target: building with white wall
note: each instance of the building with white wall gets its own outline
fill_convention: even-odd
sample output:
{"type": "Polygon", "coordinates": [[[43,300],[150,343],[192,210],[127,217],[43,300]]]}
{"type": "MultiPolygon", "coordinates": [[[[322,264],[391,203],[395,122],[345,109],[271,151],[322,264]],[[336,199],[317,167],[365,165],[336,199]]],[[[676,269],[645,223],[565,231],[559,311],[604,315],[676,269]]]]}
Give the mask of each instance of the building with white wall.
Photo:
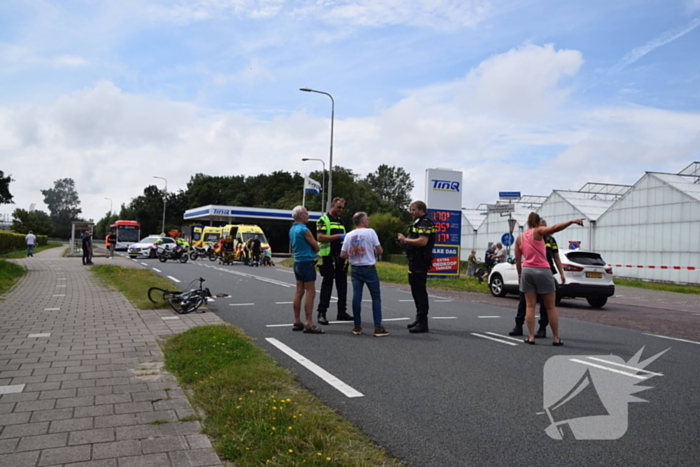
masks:
{"type": "MultiPolygon", "coordinates": [[[[577,191],[555,190],[547,197],[523,197],[515,203],[515,210],[511,216],[517,220],[514,236],[523,232],[528,214],[534,210],[551,225],[577,218],[585,218],[584,227],[572,226],[554,235],[560,248],[567,249],[570,242],[578,242],[583,250],[598,251],[613,268],[617,277],[696,284],[700,284],[700,162],[694,162],[677,174],[647,172],[634,186],[588,183],[577,191]]],[[[499,241],[503,233],[508,231],[508,217],[489,212],[478,225],[472,222],[476,212],[486,210],[485,204],[463,216],[468,225],[463,227],[462,244],[463,259],[474,248],[481,258],[489,243],[499,241]]]]}

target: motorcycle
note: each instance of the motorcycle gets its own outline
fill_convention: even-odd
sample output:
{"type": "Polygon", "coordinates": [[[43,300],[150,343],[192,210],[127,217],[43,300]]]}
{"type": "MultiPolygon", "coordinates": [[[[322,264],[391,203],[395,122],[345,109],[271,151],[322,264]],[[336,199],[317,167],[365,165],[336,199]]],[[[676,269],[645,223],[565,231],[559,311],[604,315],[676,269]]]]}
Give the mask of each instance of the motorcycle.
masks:
{"type": "Polygon", "coordinates": [[[186,263],[189,258],[187,250],[177,245],[172,248],[165,248],[160,246],[157,248],[156,255],[160,262],[165,262],[169,259],[178,260],[182,263],[186,263]]]}
{"type": "Polygon", "coordinates": [[[211,245],[207,245],[203,247],[196,246],[191,249],[190,253],[189,251],[189,256],[192,261],[196,260],[200,257],[207,257],[211,261],[216,261],[217,257],[218,257],[211,245]]]}

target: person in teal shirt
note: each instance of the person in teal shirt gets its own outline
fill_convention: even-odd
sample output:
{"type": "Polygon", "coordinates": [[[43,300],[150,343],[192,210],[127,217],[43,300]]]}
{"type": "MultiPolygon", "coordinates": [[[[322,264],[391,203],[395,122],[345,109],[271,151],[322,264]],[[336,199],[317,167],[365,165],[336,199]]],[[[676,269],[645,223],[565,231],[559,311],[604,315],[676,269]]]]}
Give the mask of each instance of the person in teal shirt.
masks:
{"type": "Polygon", "coordinates": [[[309,218],[308,210],[303,206],[299,205],[292,209],[292,215],[294,222],[289,232],[290,241],[294,258],[294,271],[296,282],[296,290],[293,303],[294,317],[293,331],[301,330],[305,333],[320,334],[325,332],[313,323],[312,319],[315,290],[316,275],[315,262],[316,254],[320,248],[313,235],[306,225],[309,218]],[[301,303],[306,295],[304,302],[305,322],[301,322],[301,303]]]}

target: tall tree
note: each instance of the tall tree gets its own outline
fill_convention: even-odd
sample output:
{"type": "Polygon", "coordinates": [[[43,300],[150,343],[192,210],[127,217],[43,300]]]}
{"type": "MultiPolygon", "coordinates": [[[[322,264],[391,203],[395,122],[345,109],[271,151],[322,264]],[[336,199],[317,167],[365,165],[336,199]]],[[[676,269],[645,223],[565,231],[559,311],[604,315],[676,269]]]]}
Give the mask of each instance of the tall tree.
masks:
{"type": "Polygon", "coordinates": [[[21,209],[16,209],[12,214],[13,218],[11,228],[13,231],[24,234],[28,233],[31,229],[36,235],[48,235],[52,232],[53,224],[48,214],[42,211],[28,211],[21,209]]]}
{"type": "Polygon", "coordinates": [[[11,175],[5,176],[3,171],[0,171],[0,204],[9,204],[13,203],[13,197],[9,190],[9,184],[14,181],[11,177],[11,175]]]}
{"type": "Polygon", "coordinates": [[[71,221],[78,220],[81,212],[79,196],[75,188],[75,183],[73,179],[69,178],[54,181],[54,188],[40,191],[44,196],[44,203],[48,206],[53,224],[53,235],[63,238],[69,237],[71,230],[71,221]]]}
{"type": "MultiPolygon", "coordinates": [[[[143,195],[134,198],[129,205],[122,209],[121,216],[122,219],[136,220],[141,225],[141,229],[143,236],[161,233],[162,228],[163,204],[163,191],[159,190],[155,185],[149,185],[144,190],[143,195]]],[[[166,207],[166,215],[167,213],[167,205],[166,207]]]]}
{"type": "Polygon", "coordinates": [[[402,167],[390,167],[382,163],[374,173],[368,174],[365,180],[371,189],[380,196],[381,199],[391,204],[401,211],[408,211],[411,200],[411,192],[414,188],[414,184],[409,174],[402,167]]]}

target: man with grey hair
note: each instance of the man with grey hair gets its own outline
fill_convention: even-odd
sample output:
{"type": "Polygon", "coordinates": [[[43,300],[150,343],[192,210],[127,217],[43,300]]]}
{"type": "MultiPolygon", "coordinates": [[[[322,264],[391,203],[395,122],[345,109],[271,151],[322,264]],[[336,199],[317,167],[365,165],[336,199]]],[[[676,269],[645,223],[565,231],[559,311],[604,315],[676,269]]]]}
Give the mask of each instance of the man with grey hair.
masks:
{"type": "Polygon", "coordinates": [[[294,271],[296,282],[296,290],[293,302],[294,322],[292,330],[313,334],[324,334],[323,330],[314,325],[312,319],[316,277],[315,262],[316,254],[320,248],[313,235],[306,225],[309,218],[308,210],[302,206],[295,206],[292,211],[294,223],[289,232],[290,242],[294,258],[294,271]],[[301,304],[305,294],[307,296],[304,302],[305,322],[301,322],[301,304]]]}
{"type": "Polygon", "coordinates": [[[372,305],[374,325],[374,336],[379,337],[390,335],[382,326],[381,298],[379,278],[375,267],[376,255],[381,255],[383,251],[376,233],[373,229],[369,228],[369,218],[365,212],[359,212],[353,215],[353,223],[356,228],[346,235],[340,254],[343,259],[347,259],[352,268],[351,275],[353,290],[352,306],[354,323],[353,334],[358,335],[362,334],[361,321],[361,311],[363,288],[366,283],[372,298],[372,305]]]}

